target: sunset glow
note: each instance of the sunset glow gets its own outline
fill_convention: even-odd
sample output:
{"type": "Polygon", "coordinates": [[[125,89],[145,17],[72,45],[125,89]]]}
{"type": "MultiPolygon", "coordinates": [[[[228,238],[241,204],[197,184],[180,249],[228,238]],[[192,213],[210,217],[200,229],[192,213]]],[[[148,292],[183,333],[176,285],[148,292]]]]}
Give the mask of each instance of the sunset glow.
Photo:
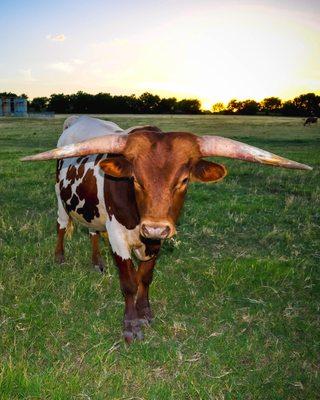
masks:
{"type": "Polygon", "coordinates": [[[81,89],[90,93],[107,92],[114,94],[140,94],[147,91],[163,96],[196,97],[200,99],[204,108],[209,108],[217,101],[228,102],[231,98],[260,100],[269,96],[277,96],[286,99],[308,92],[320,93],[320,3],[316,1],[227,1],[223,2],[213,1],[140,1],[136,2],[122,1],[117,5],[107,1],[92,0],[91,2],[77,1],[56,1],[49,5],[42,2],[19,2],[15,5],[2,5],[0,20],[2,28],[0,35],[2,46],[0,61],[0,91],[25,92],[29,97],[48,96],[55,92],[73,93],[81,89]]]}

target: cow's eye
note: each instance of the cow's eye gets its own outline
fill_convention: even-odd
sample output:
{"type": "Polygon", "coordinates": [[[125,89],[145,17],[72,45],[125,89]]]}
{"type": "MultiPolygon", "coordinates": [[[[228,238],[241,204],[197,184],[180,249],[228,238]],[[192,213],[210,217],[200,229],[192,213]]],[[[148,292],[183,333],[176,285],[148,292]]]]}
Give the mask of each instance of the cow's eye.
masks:
{"type": "Polygon", "coordinates": [[[178,183],[175,188],[175,190],[185,190],[187,184],[189,180],[189,178],[187,177],[185,178],[178,183]]]}
{"type": "Polygon", "coordinates": [[[181,185],[186,185],[188,183],[189,179],[188,177],[187,177],[183,179],[181,183],[183,184],[181,185]]]}

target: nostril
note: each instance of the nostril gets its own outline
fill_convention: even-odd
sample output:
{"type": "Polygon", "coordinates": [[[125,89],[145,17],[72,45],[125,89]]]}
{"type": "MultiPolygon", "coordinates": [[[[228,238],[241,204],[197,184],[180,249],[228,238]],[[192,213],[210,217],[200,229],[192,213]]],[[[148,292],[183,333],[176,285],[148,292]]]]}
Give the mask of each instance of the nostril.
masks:
{"type": "Polygon", "coordinates": [[[161,236],[165,238],[170,234],[170,226],[167,225],[163,231],[161,232],[161,236]]]}
{"type": "Polygon", "coordinates": [[[142,224],[141,229],[142,233],[145,235],[147,235],[149,232],[145,224],[142,224]]]}

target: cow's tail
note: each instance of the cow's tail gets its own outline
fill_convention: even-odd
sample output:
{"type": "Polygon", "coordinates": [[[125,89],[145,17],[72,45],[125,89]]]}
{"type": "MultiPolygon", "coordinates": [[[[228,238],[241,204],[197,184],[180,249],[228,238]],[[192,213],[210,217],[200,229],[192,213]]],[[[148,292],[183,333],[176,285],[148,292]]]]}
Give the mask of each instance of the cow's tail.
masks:
{"type": "Polygon", "coordinates": [[[71,238],[73,234],[74,229],[74,225],[72,220],[70,217],[66,228],[66,233],[65,231],[66,238],[71,239],[71,238]]]}
{"type": "Polygon", "coordinates": [[[109,245],[109,237],[107,231],[103,232],[100,232],[100,234],[104,240],[107,245],[109,245]]]}

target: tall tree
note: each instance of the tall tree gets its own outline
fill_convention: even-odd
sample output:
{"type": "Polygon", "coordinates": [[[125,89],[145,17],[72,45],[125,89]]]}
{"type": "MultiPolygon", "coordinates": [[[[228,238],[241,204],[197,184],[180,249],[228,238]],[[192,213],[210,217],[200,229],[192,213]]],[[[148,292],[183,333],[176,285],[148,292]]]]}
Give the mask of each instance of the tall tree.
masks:
{"type": "Polygon", "coordinates": [[[296,106],[293,102],[292,100],[287,100],[289,101],[285,101],[282,105],[281,112],[282,115],[287,116],[295,116],[299,115],[299,111],[296,106]]]}
{"type": "Polygon", "coordinates": [[[192,114],[196,114],[201,113],[201,104],[199,100],[197,99],[181,99],[177,104],[177,105],[176,109],[178,113],[192,114]]]}
{"type": "Polygon", "coordinates": [[[238,111],[239,114],[244,115],[254,115],[258,113],[259,109],[259,103],[254,100],[250,99],[239,102],[241,103],[240,104],[240,107],[238,111]]]}
{"type": "Polygon", "coordinates": [[[218,102],[214,104],[213,103],[212,109],[213,113],[222,113],[225,109],[225,107],[223,103],[222,102],[218,102]]]}
{"type": "Polygon", "coordinates": [[[12,92],[0,92],[0,97],[12,97],[14,98],[18,97],[17,94],[16,94],[12,92]]]}
{"type": "Polygon", "coordinates": [[[33,98],[33,99],[30,103],[30,108],[37,112],[44,111],[46,110],[48,105],[49,99],[46,97],[35,97],[37,98],[33,98]]]}
{"type": "Polygon", "coordinates": [[[49,99],[48,105],[48,109],[49,111],[53,111],[57,113],[67,113],[71,112],[70,103],[70,97],[69,95],[65,95],[61,93],[62,94],[52,94],[49,99]]]}
{"type": "Polygon", "coordinates": [[[170,98],[162,98],[159,103],[158,106],[158,112],[161,113],[167,114],[171,114],[175,113],[177,105],[177,99],[174,97],[170,98]]]}
{"type": "Polygon", "coordinates": [[[227,111],[230,113],[237,113],[239,110],[241,106],[240,102],[239,101],[235,99],[231,99],[228,104],[227,107],[227,111]]]}
{"type": "Polygon", "coordinates": [[[260,102],[260,107],[261,111],[265,112],[267,115],[271,113],[276,113],[280,112],[282,103],[280,99],[277,97],[270,97],[262,100],[261,104],[260,102]]]}
{"type": "Polygon", "coordinates": [[[154,113],[158,112],[158,108],[160,100],[160,98],[158,95],[154,95],[148,92],[145,92],[140,96],[138,100],[139,102],[140,112],[145,113],[154,113]]]}
{"type": "Polygon", "coordinates": [[[78,113],[94,113],[95,111],[93,105],[94,101],[94,96],[85,92],[79,90],[76,94],[70,95],[70,108],[71,112],[78,113]]]}
{"type": "Polygon", "coordinates": [[[303,94],[298,97],[294,98],[293,103],[297,109],[300,116],[301,115],[302,116],[319,115],[320,111],[320,96],[315,95],[315,93],[306,93],[308,94],[303,94]]]}

